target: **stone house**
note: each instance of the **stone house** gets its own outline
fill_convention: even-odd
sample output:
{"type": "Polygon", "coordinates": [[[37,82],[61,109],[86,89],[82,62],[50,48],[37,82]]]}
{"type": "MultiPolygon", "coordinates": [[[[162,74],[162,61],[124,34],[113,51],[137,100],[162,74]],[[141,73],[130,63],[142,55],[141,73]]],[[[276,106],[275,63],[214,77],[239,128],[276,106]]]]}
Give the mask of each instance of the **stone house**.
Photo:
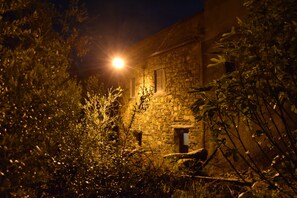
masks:
{"type": "Polygon", "coordinates": [[[127,49],[125,56],[127,63],[127,67],[122,74],[121,85],[124,89],[123,104],[122,113],[124,122],[127,126],[131,122],[131,128],[134,132],[139,144],[146,149],[150,149],[155,152],[163,155],[176,152],[188,152],[205,146],[207,139],[205,135],[203,123],[198,123],[195,119],[191,110],[191,106],[197,98],[194,94],[190,93],[191,87],[198,85],[202,85],[214,79],[219,77],[226,72],[226,67],[220,67],[208,68],[209,59],[217,52],[213,45],[218,37],[223,33],[229,31],[232,26],[236,24],[236,17],[242,16],[242,2],[238,0],[206,0],[204,7],[204,11],[181,21],[139,42],[127,49]],[[131,121],[134,110],[136,104],[140,105],[140,96],[148,91],[152,93],[145,105],[145,111],[138,112],[133,118],[133,123],[131,121]]]}

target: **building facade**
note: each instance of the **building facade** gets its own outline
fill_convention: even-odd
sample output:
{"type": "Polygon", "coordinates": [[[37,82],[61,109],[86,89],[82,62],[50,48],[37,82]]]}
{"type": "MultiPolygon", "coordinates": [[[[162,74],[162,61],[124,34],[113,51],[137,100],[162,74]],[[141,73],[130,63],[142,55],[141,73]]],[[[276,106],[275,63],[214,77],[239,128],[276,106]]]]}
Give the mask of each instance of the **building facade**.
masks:
{"type": "Polygon", "coordinates": [[[125,72],[122,76],[121,85],[124,89],[122,114],[124,122],[127,126],[131,124],[131,130],[135,132],[135,136],[139,144],[144,148],[163,155],[170,153],[182,153],[206,147],[207,137],[205,134],[203,124],[196,121],[190,108],[197,98],[196,95],[190,92],[192,87],[205,84],[210,81],[219,77],[227,70],[223,67],[216,67],[208,68],[209,59],[217,53],[217,49],[214,46],[215,40],[219,38],[222,33],[228,32],[233,25],[236,25],[236,17],[242,16],[242,2],[237,0],[209,0],[205,2],[204,11],[177,23],[141,41],[128,49],[125,54],[125,59],[127,62],[127,67],[125,72]],[[140,96],[147,95],[146,101],[143,104],[140,96]],[[140,105],[142,110],[137,110],[140,105]]]}

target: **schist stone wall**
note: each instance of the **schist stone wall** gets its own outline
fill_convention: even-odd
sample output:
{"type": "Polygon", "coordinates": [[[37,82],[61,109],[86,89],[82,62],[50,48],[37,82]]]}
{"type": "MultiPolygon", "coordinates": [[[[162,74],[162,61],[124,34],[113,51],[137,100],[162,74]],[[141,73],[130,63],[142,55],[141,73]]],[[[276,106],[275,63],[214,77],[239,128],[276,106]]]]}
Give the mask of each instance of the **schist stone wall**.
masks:
{"type": "Polygon", "coordinates": [[[135,119],[132,126],[132,130],[142,131],[142,147],[151,149],[155,152],[166,154],[174,152],[181,152],[179,148],[180,141],[188,141],[188,151],[201,147],[201,135],[202,127],[196,122],[191,110],[191,106],[196,98],[194,94],[190,93],[190,88],[200,83],[199,72],[201,67],[199,57],[201,53],[201,49],[198,41],[192,41],[187,44],[154,56],[150,57],[140,64],[135,64],[134,67],[138,68],[139,71],[130,73],[129,77],[136,79],[136,94],[135,98],[130,98],[130,83],[126,81],[124,99],[126,106],[123,110],[124,119],[126,123],[130,122],[133,109],[135,105],[139,100],[143,86],[152,91],[153,93],[148,104],[146,111],[136,114],[135,119]],[[163,69],[164,79],[164,90],[155,92],[155,71],[163,69]],[[179,130],[185,130],[186,134],[183,140],[179,140],[178,134],[179,130]]]}

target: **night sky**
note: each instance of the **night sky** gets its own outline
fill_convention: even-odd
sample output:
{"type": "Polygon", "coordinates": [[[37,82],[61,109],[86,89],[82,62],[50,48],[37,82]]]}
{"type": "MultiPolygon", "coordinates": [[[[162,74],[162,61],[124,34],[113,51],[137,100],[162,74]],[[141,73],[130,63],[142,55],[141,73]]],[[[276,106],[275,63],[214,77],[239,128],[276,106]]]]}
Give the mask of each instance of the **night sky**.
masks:
{"type": "Polygon", "coordinates": [[[89,54],[83,70],[93,72],[93,69],[101,68],[104,65],[111,55],[123,52],[128,46],[169,26],[180,20],[193,15],[197,13],[203,9],[203,0],[80,0],[80,2],[84,3],[89,13],[89,21],[88,26],[85,31],[92,35],[94,39],[91,52],[89,54]]]}
{"type": "Polygon", "coordinates": [[[202,0],[96,0],[80,0],[85,3],[91,17],[96,24],[97,28],[101,31],[101,39],[107,41],[109,38],[121,41],[125,44],[130,44],[151,34],[157,32],[163,28],[168,26],[183,18],[193,15],[202,10],[202,0]]]}

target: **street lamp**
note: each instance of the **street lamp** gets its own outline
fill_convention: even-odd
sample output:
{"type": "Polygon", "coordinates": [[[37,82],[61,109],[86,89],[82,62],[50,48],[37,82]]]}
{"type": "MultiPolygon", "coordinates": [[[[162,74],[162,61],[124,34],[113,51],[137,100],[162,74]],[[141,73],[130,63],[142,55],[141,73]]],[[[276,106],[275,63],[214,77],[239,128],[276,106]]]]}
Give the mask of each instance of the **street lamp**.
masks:
{"type": "Polygon", "coordinates": [[[112,62],[113,67],[117,69],[122,69],[125,65],[125,63],[123,59],[119,57],[117,57],[113,59],[112,62]]]}
{"type": "MultiPolygon", "coordinates": [[[[130,65],[126,66],[125,60],[120,57],[114,57],[112,60],[112,65],[115,69],[120,70],[124,68],[125,67],[127,67],[130,69],[137,70],[140,72],[140,69],[135,67],[130,67],[128,66],[130,65]]],[[[142,91],[144,91],[145,85],[145,72],[144,67],[141,68],[142,72],[142,91]]]]}

